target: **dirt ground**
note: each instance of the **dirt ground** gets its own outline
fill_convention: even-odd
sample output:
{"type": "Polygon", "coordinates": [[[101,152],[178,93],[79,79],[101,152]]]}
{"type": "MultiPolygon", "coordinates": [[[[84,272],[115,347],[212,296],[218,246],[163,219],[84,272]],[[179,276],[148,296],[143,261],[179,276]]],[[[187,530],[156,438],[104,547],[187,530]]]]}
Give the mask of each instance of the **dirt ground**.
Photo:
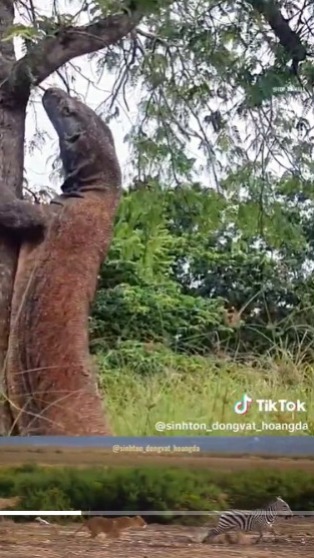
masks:
{"type": "Polygon", "coordinates": [[[250,456],[246,455],[242,456],[211,455],[199,453],[188,454],[183,452],[170,451],[162,454],[151,451],[147,452],[131,451],[123,451],[116,453],[109,449],[88,448],[88,450],[79,448],[39,448],[33,447],[25,448],[1,447],[0,456],[0,467],[14,467],[26,464],[35,464],[45,466],[78,467],[123,467],[127,466],[132,467],[151,466],[191,468],[208,468],[227,471],[243,470],[261,468],[285,470],[295,470],[314,471],[314,460],[309,458],[271,457],[250,456]]]}
{"type": "Polygon", "coordinates": [[[265,535],[265,541],[255,546],[256,535],[241,535],[239,541],[235,544],[229,543],[224,540],[202,545],[198,541],[207,531],[202,527],[166,526],[150,524],[145,531],[124,532],[118,540],[108,541],[101,535],[94,540],[89,539],[89,535],[83,530],[74,537],[73,533],[79,524],[66,525],[44,526],[33,522],[29,523],[19,524],[7,521],[0,522],[0,558],[81,558],[85,557],[94,558],[183,558],[246,558],[314,558],[314,519],[297,517],[289,520],[279,520],[276,525],[278,540],[274,540],[271,535],[265,535]]]}

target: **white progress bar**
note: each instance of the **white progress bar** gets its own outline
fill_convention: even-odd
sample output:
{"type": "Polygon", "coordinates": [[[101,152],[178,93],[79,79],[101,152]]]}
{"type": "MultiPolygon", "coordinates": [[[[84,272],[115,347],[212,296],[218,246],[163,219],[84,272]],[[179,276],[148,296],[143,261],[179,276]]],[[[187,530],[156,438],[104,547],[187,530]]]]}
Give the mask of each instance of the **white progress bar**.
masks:
{"type": "MultiPolygon", "coordinates": [[[[214,516],[221,515],[224,511],[213,511],[209,512],[199,511],[181,511],[177,510],[169,511],[150,511],[146,510],[130,511],[124,510],[116,511],[112,510],[102,511],[84,511],[80,510],[56,511],[45,511],[41,510],[31,511],[10,511],[0,510],[0,516],[7,516],[11,517],[16,516],[23,516],[27,517],[34,516],[71,516],[82,516],[80,515],[88,516],[115,515],[120,516],[131,515],[154,516],[163,516],[167,517],[172,516],[214,516]]],[[[309,517],[314,516],[314,511],[294,511],[293,516],[307,516],[309,517]]],[[[276,516],[289,516],[288,512],[277,512],[276,516]]],[[[239,510],[249,515],[255,510],[239,510]]]]}
{"type": "Polygon", "coordinates": [[[8,511],[0,510],[0,516],[3,515],[10,516],[10,517],[19,515],[20,516],[25,516],[27,517],[33,515],[37,516],[40,515],[50,515],[48,516],[57,515],[61,515],[59,516],[66,515],[84,515],[83,512],[79,511],[51,511],[49,512],[40,510],[34,511],[8,511]]]}

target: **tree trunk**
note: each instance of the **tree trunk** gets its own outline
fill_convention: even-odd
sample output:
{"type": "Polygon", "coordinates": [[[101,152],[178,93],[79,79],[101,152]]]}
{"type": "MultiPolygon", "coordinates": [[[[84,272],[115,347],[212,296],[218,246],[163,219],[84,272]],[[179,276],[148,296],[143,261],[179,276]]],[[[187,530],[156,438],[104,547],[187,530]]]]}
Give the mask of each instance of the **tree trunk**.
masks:
{"type": "MultiPolygon", "coordinates": [[[[23,174],[25,119],[26,107],[19,106],[14,109],[1,106],[1,91],[0,94],[0,188],[2,183],[21,198],[23,174]]],[[[5,362],[9,333],[9,328],[10,306],[12,295],[13,282],[16,268],[18,252],[18,246],[11,238],[5,238],[1,234],[0,241],[0,392],[4,395],[4,399],[0,405],[0,436],[10,431],[11,418],[9,408],[5,400],[6,389],[5,376],[5,362]]]]}
{"type": "MultiPolygon", "coordinates": [[[[23,168],[24,162],[24,141],[26,108],[29,92],[25,91],[23,96],[15,99],[9,89],[7,79],[15,59],[13,44],[9,42],[0,43],[0,171],[0,190],[3,185],[20,198],[22,194],[23,168]]],[[[17,263],[18,247],[14,241],[1,235],[0,240],[0,435],[7,434],[12,423],[9,406],[6,402],[5,362],[9,333],[9,327],[10,307],[14,277],[17,263]]],[[[0,0],[0,42],[8,27],[12,25],[14,16],[13,0],[0,0]]]]}

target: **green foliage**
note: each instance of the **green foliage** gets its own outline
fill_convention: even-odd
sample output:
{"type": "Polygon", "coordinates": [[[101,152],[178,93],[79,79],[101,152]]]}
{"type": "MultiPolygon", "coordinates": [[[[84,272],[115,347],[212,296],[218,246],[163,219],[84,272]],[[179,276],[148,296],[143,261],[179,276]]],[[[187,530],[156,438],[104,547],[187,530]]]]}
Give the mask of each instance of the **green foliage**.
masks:
{"type": "MultiPolygon", "coordinates": [[[[246,470],[229,472],[206,469],[197,466],[191,467],[160,467],[76,469],[68,468],[37,468],[31,473],[24,473],[18,469],[3,470],[1,474],[11,488],[3,493],[4,497],[20,496],[21,500],[17,505],[18,509],[28,511],[40,508],[45,511],[67,509],[90,511],[101,511],[108,510],[125,512],[143,510],[165,511],[169,510],[188,511],[207,511],[227,509],[231,507],[250,509],[267,504],[270,500],[279,495],[287,500],[293,510],[314,510],[314,474],[297,469],[297,461],[295,470],[279,470],[251,468],[246,470]]],[[[160,522],[181,522],[182,517],[170,515],[146,517],[147,521],[160,522]]],[[[192,519],[197,523],[203,520],[196,516],[192,519]]]]}
{"type": "Polygon", "coordinates": [[[5,37],[2,39],[2,43],[3,42],[13,41],[11,40],[16,37],[20,37],[27,40],[32,40],[37,39],[39,35],[37,31],[34,27],[26,26],[22,24],[15,24],[11,27],[7,28],[5,37]]]}
{"type": "MultiPolygon", "coordinates": [[[[267,174],[270,179],[282,178],[287,172],[292,176],[297,175],[305,179],[312,175],[312,150],[311,127],[307,114],[312,102],[313,70],[310,58],[303,61],[299,68],[299,80],[290,69],[292,49],[280,42],[280,32],[270,23],[269,12],[277,22],[284,8],[288,10],[290,30],[284,29],[284,33],[294,43],[296,31],[302,40],[302,49],[310,53],[313,46],[313,19],[311,4],[303,8],[296,3],[243,1],[187,0],[97,0],[83,4],[78,8],[73,1],[69,3],[69,13],[53,3],[50,12],[39,7],[24,8],[27,25],[18,23],[8,29],[4,41],[10,41],[17,36],[23,38],[27,47],[31,44],[39,45],[48,38],[69,31],[78,24],[96,23],[98,31],[107,25],[106,18],[128,11],[132,15],[141,13],[143,17],[136,35],[127,38],[117,35],[118,40],[103,52],[95,52],[89,57],[96,59],[99,76],[103,77],[104,69],[116,75],[115,85],[103,111],[109,119],[121,115],[121,103],[128,105],[129,94],[136,88],[142,91],[137,118],[126,139],[131,143],[134,167],[140,179],[155,172],[171,185],[202,176],[202,182],[211,182],[216,186],[231,173],[250,167],[250,177],[261,179],[267,174]],[[298,133],[298,120],[305,123],[309,133],[301,138],[298,133]],[[293,23],[298,22],[297,31],[293,23]]],[[[76,77],[69,74],[69,84],[72,88],[76,77]]]]}
{"type": "MultiPolygon", "coordinates": [[[[303,186],[303,204],[307,211],[299,210],[293,200],[297,193],[300,183],[296,180],[281,181],[272,186],[287,203],[269,203],[266,214],[255,200],[254,185],[247,176],[252,200],[234,196],[233,204],[227,203],[225,197],[211,190],[203,189],[198,184],[167,190],[152,182],[132,190],[124,196],[117,219],[114,238],[108,258],[102,270],[98,293],[91,320],[92,347],[110,350],[127,341],[135,343],[159,342],[175,351],[199,354],[222,350],[232,354],[277,352],[279,346],[307,359],[312,355],[313,294],[313,276],[308,262],[314,258],[311,222],[312,218],[311,200],[308,194],[309,186],[303,186]]],[[[228,188],[246,176],[242,174],[228,178],[226,183],[228,188]]]]}
{"type": "MultiPolygon", "coordinates": [[[[194,296],[190,293],[185,293],[174,273],[178,258],[184,255],[189,234],[173,234],[172,225],[174,218],[171,201],[177,202],[172,193],[161,190],[158,186],[148,190],[137,190],[125,195],[119,211],[115,231],[115,235],[108,259],[103,269],[96,303],[94,309],[91,329],[94,346],[113,347],[118,341],[137,340],[142,342],[159,341],[179,351],[202,351],[204,347],[213,345],[218,326],[222,332],[229,329],[223,325],[223,301],[218,297],[214,300],[194,296]]],[[[196,213],[192,212],[183,218],[196,221],[196,213]]],[[[197,195],[195,211],[200,210],[201,198],[197,195]]],[[[186,188],[185,194],[189,199],[190,191],[186,188]]],[[[212,226],[217,222],[213,214],[212,226]]],[[[204,212],[208,208],[205,202],[204,212]]]]}
{"type": "Polygon", "coordinates": [[[94,334],[101,338],[101,342],[105,341],[105,346],[112,346],[119,340],[161,341],[167,346],[180,350],[202,351],[205,346],[215,339],[217,327],[221,321],[220,317],[222,313],[220,301],[212,301],[200,298],[197,300],[192,296],[181,294],[180,287],[174,284],[158,285],[145,284],[137,287],[122,284],[114,289],[103,291],[98,295],[97,309],[94,313],[94,334]],[[102,316],[106,316],[105,322],[102,316]]]}
{"type": "MultiPolygon", "coordinates": [[[[296,150],[300,143],[296,133],[296,124],[299,117],[295,101],[308,102],[309,96],[289,68],[290,53],[279,44],[266,18],[262,17],[257,8],[253,9],[250,1],[240,2],[207,0],[201,3],[180,0],[167,6],[156,16],[152,8],[146,19],[152,35],[141,39],[144,47],[129,71],[129,83],[143,84],[143,94],[138,121],[127,139],[132,141],[136,167],[143,176],[155,172],[166,181],[177,184],[201,174],[203,162],[210,172],[216,176],[215,182],[235,171],[250,165],[250,174],[253,179],[262,177],[267,172],[274,180],[279,174],[273,170],[275,162],[281,176],[287,167],[292,174],[296,169],[304,177],[311,164],[296,150]],[[285,138],[288,126],[292,133],[289,137],[289,145],[285,138]]],[[[308,70],[304,70],[303,81],[309,82],[308,70]]],[[[304,23],[304,34],[310,16],[308,11],[304,23]]],[[[304,138],[305,145],[311,150],[310,138],[304,138]]],[[[122,52],[116,66],[123,64],[122,52]]],[[[295,18],[300,13],[294,5],[295,18]]],[[[276,10],[280,10],[280,5],[276,4],[276,10]]]]}

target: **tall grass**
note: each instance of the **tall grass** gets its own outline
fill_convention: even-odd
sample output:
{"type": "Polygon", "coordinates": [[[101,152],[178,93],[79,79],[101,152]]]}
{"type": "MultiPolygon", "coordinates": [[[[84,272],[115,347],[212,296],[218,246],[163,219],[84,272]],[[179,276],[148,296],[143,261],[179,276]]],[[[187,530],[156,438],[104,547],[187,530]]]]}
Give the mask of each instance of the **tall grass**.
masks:
{"type": "Polygon", "coordinates": [[[227,358],[192,356],[183,355],[172,352],[161,345],[147,345],[126,343],[118,349],[106,355],[98,354],[97,360],[101,375],[101,384],[106,394],[106,400],[115,434],[120,435],[221,435],[303,435],[314,434],[314,367],[294,357],[282,348],[263,358],[248,357],[245,363],[227,358]],[[306,412],[259,412],[255,399],[264,399],[296,401],[298,399],[306,403],[306,412]],[[234,413],[234,405],[241,397],[245,392],[255,400],[248,413],[242,417],[234,413]],[[281,430],[261,429],[263,423],[272,423],[278,425],[301,423],[307,425],[307,430],[286,430],[283,425],[281,430]],[[161,432],[156,431],[155,424],[159,421],[169,424],[169,428],[161,432]],[[247,430],[231,429],[234,423],[246,425],[247,430]],[[257,431],[248,425],[254,423],[257,431]],[[194,423],[194,425],[180,425],[182,423],[194,423]],[[208,432],[205,427],[213,429],[208,432]]]}

